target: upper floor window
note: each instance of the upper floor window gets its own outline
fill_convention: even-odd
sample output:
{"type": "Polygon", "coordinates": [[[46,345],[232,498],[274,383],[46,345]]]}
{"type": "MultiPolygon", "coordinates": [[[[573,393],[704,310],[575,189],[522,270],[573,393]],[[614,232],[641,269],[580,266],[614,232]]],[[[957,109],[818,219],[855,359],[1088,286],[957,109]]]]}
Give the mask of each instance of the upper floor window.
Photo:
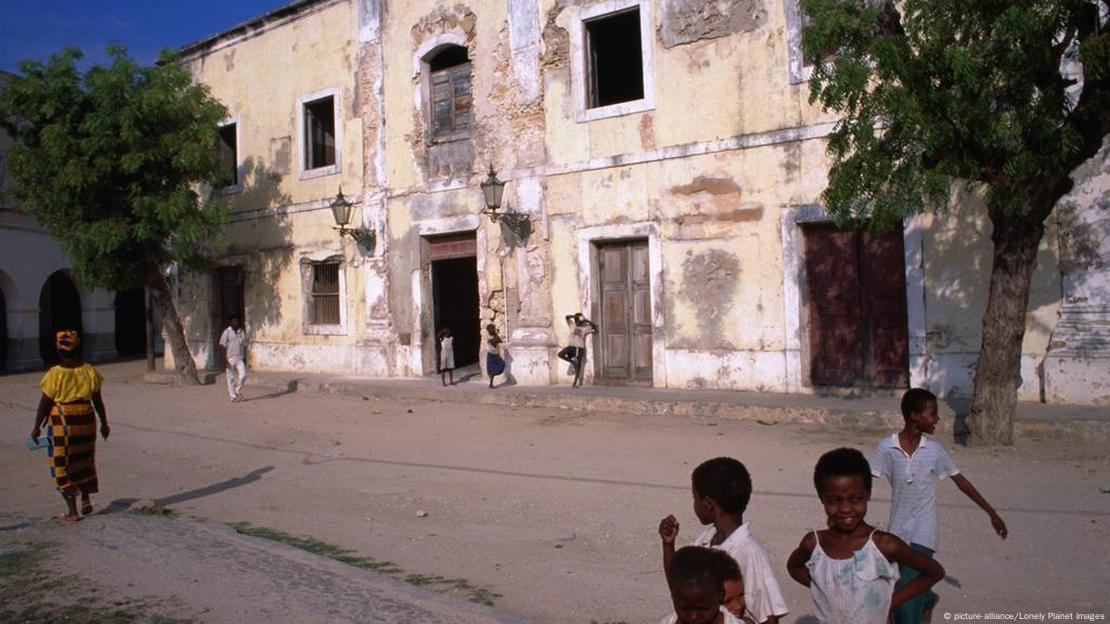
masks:
{"type": "Polygon", "coordinates": [[[638,7],[586,21],[585,25],[589,80],[588,107],[594,108],[638,100],[644,97],[642,51],[640,29],[640,13],[638,7]]]}
{"type": "Polygon", "coordinates": [[[298,154],[301,180],[338,173],[341,169],[342,159],[343,131],[340,112],[342,109],[339,89],[334,87],[303,95],[299,98],[296,111],[297,132],[298,154]]]}
{"type": "Polygon", "coordinates": [[[443,48],[428,60],[429,80],[430,124],[432,138],[449,138],[468,131],[473,123],[473,114],[471,80],[471,64],[465,46],[449,45],[443,48]]]}
{"type": "Polygon", "coordinates": [[[225,188],[234,188],[240,185],[238,159],[239,155],[238,144],[238,123],[233,121],[218,127],[218,148],[223,184],[225,188]]]}
{"type": "Polygon", "coordinates": [[[336,141],[334,96],[328,96],[303,104],[304,135],[304,169],[310,170],[333,166],[336,162],[336,141]]]}
{"type": "Polygon", "coordinates": [[[570,24],[571,44],[572,95],[576,102],[577,120],[581,122],[645,111],[654,109],[654,67],[653,62],[651,0],[605,0],[577,9],[570,24]]]}

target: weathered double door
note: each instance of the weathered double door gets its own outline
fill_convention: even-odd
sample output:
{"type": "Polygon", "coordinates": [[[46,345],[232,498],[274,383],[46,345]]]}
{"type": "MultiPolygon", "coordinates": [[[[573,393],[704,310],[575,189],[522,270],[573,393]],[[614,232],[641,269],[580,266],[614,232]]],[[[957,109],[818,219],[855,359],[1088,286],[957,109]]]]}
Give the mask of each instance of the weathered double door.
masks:
{"type": "Polygon", "coordinates": [[[599,288],[601,308],[599,335],[599,380],[603,383],[623,383],[650,384],[652,379],[652,337],[649,257],[647,240],[628,240],[597,245],[599,288]]]}
{"type": "Polygon", "coordinates": [[[901,230],[884,234],[839,229],[831,224],[815,224],[805,228],[805,252],[810,314],[810,375],[812,383],[819,386],[858,386],[882,388],[905,388],[908,384],[908,334],[904,248],[901,230]]]}

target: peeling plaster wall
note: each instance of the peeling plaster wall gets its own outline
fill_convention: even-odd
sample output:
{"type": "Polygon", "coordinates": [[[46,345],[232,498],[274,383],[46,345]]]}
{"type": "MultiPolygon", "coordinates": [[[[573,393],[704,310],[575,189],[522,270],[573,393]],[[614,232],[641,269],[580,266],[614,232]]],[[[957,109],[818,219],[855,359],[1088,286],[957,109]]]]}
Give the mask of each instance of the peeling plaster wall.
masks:
{"type": "MultiPolygon", "coordinates": [[[[648,84],[656,85],[646,102],[607,116],[586,114],[575,95],[583,70],[582,16],[631,5],[620,0],[486,0],[466,3],[422,0],[384,5],[384,0],[320,1],[312,13],[194,61],[194,71],[243,118],[243,142],[266,167],[253,195],[249,187],[233,202],[238,209],[263,213],[278,205],[291,208],[268,219],[239,218],[229,226],[229,263],[243,263],[250,275],[269,276],[273,287],[248,291],[248,300],[265,312],[256,359],[283,367],[348,371],[377,376],[419,376],[434,368],[426,236],[472,230],[477,238],[481,323],[493,322],[508,341],[509,377],[521,384],[569,383],[564,366],[553,355],[569,338],[562,316],[581,310],[596,314],[595,242],[643,237],[649,239],[655,387],[814,392],[808,380],[808,313],[801,222],[826,219],[819,204],[829,165],[824,140],[836,119],[808,102],[808,87],[791,67],[791,0],[645,0],[639,6],[651,24],[648,84]],[[342,174],[299,181],[295,135],[287,131],[290,98],[329,86],[338,88],[345,110],[342,174]],[[473,128],[461,142],[435,142],[427,135],[426,57],[445,44],[466,45],[472,65],[473,128]],[[340,253],[347,259],[348,333],[344,337],[302,335],[299,260],[340,253]],[[340,180],[357,195],[356,214],[380,236],[372,257],[336,240],[323,204],[340,180]],[[502,209],[528,214],[534,231],[525,242],[483,216],[479,185],[490,163],[507,183],[502,209]],[[305,71],[268,73],[294,62],[307,64],[305,71]]],[[[1105,402],[1107,304],[1106,156],[1088,168],[1046,234],[1035,275],[1023,352],[1021,398],[1025,400],[1105,402]]],[[[923,215],[908,222],[905,235],[911,382],[953,397],[969,394],[990,264],[989,226],[977,197],[960,196],[945,215],[923,215]]],[[[206,286],[184,278],[181,297],[197,301],[190,322],[199,354],[207,347],[206,286]]],[[[597,374],[593,349],[586,379],[597,374]]]]}
{"type": "Polygon", "coordinates": [[[1044,368],[1046,401],[1052,403],[1075,403],[1110,406],[1110,141],[1106,141],[1098,155],[1075,172],[1076,187],[1057,206],[1055,217],[1059,233],[1059,257],[1063,300],[1060,307],[1060,322],[1053,331],[1044,368]]]}
{"type": "MultiPolygon", "coordinates": [[[[359,22],[352,2],[324,0],[301,8],[296,15],[276,17],[252,29],[213,40],[185,57],[181,62],[223,102],[238,125],[239,191],[224,194],[229,206],[229,222],[225,229],[227,244],[216,260],[218,266],[241,266],[244,271],[245,324],[252,337],[250,365],[268,369],[335,370],[358,358],[344,353],[356,350],[365,326],[366,309],[362,266],[367,259],[350,238],[339,239],[328,204],[341,186],[354,203],[351,227],[359,227],[364,173],[364,128],[359,111],[365,98],[358,89],[359,52],[358,47],[359,22]],[[344,301],[346,324],[340,335],[312,334],[305,330],[304,261],[341,256],[347,295],[344,301]],[[337,172],[323,175],[302,172],[303,146],[297,111],[305,99],[324,92],[336,98],[337,172]]],[[[212,326],[212,295],[209,275],[182,274],[178,299],[188,339],[199,366],[215,364],[214,340],[220,328],[212,326]]],[[[167,353],[167,367],[174,365],[167,353]]]]}
{"type": "MultiPolygon", "coordinates": [[[[982,316],[985,309],[992,260],[991,225],[981,198],[967,193],[958,193],[945,216],[926,215],[923,219],[923,248],[926,360],[923,383],[927,383],[931,389],[946,396],[966,397],[971,395],[974,368],[981,341],[982,316]]],[[[1057,243],[1057,228],[1050,220],[1040,247],[1030,293],[1029,309],[1022,351],[1022,383],[1019,389],[1020,400],[1038,401],[1041,397],[1043,377],[1040,371],[1048,346],[1050,334],[1057,321],[1061,291],[1057,243]]]]}

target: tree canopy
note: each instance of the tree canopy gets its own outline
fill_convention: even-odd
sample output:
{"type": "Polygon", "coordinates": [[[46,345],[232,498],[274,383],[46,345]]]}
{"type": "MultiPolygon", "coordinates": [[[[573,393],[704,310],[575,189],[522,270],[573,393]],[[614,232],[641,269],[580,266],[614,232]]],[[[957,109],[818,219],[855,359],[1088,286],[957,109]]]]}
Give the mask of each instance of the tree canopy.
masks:
{"type": "Polygon", "coordinates": [[[221,205],[198,195],[200,185],[218,183],[220,176],[216,126],[226,115],[225,107],[210,97],[207,88],[193,83],[187,71],[171,61],[140,68],[121,47],[110,47],[110,66],[93,66],[83,73],[76,67],[83,53],[68,47],[44,62],[24,61],[21,66],[22,75],[10,81],[0,97],[0,119],[15,141],[8,163],[12,194],[24,211],[36,216],[72,261],[77,274],[84,284],[116,290],[148,285],[151,272],[162,272],[174,261],[190,267],[203,263],[207,243],[217,235],[224,216],[221,205]]]}
{"type": "Polygon", "coordinates": [[[172,262],[187,268],[203,266],[214,241],[219,241],[225,213],[221,203],[198,191],[215,187],[222,181],[218,149],[218,125],[227,111],[167,53],[154,66],[138,66],[121,47],[108,47],[110,65],[78,70],[81,51],[68,47],[44,62],[31,60],[21,63],[22,75],[10,80],[0,96],[0,121],[15,140],[9,157],[10,189],[22,210],[35,216],[69,258],[79,279],[87,286],[118,290],[146,286],[160,309],[177,365],[188,382],[197,383],[195,367],[164,276],[172,262]]]}
{"type": "Polygon", "coordinates": [[[944,207],[954,180],[985,184],[989,209],[1011,215],[1025,215],[1066,193],[1070,172],[1097,152],[1110,128],[1110,41],[1105,0],[1044,0],[1028,2],[989,0],[907,0],[895,3],[853,0],[801,0],[809,22],[803,37],[803,52],[814,64],[810,98],[844,115],[828,143],[834,162],[825,199],[831,213],[846,221],[870,221],[881,228],[924,209],[944,207]]]}
{"type": "Polygon", "coordinates": [[[920,211],[945,209],[957,185],[967,185],[984,196],[992,227],[992,270],[969,419],[974,442],[1011,444],[1031,278],[1046,220],[1060,198],[1073,188],[1072,171],[1098,153],[1110,128],[1110,4],[1107,0],[1038,0],[1027,2],[986,0],[800,0],[808,22],[803,35],[803,52],[813,65],[809,97],[842,116],[827,141],[832,163],[823,201],[837,222],[887,230],[920,211]]]}

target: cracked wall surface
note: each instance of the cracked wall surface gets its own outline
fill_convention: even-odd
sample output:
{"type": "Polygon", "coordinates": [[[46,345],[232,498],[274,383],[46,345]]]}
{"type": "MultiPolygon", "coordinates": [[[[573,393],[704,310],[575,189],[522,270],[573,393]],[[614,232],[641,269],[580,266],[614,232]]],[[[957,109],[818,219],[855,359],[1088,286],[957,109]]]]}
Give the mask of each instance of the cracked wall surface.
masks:
{"type": "MultiPolygon", "coordinates": [[[[630,3],[611,0],[485,0],[463,3],[416,0],[384,6],[383,0],[319,0],[247,37],[222,42],[187,63],[242,118],[249,188],[230,200],[237,215],[227,229],[231,246],[223,261],[242,264],[257,283],[247,297],[262,314],[257,332],[271,347],[271,362],[313,370],[349,367],[372,376],[419,376],[435,367],[428,238],[472,231],[477,242],[480,324],[494,323],[509,346],[512,379],[525,384],[568,383],[553,353],[570,338],[562,316],[579,311],[598,317],[597,245],[647,240],[649,248],[652,384],[661,387],[816,392],[808,378],[810,302],[804,267],[804,224],[828,221],[819,206],[829,164],[824,141],[836,118],[808,101],[808,87],[791,67],[789,1],[650,0],[637,5],[650,23],[652,102],[608,115],[592,115],[574,89],[586,70],[582,15],[630,3]],[[473,122],[468,134],[435,141],[428,132],[427,57],[443,45],[464,45],[472,64],[473,122]],[[343,105],[342,172],[314,179],[300,176],[297,128],[293,128],[296,96],[334,87],[343,105]],[[305,336],[301,330],[302,259],[337,253],[347,262],[349,336],[305,336]],[[336,237],[325,206],[340,185],[355,198],[358,222],[378,234],[378,247],[371,255],[336,237]],[[506,184],[502,209],[528,221],[526,237],[484,215],[480,184],[491,164],[506,184]]],[[[1023,346],[1021,398],[1068,402],[1082,394],[1067,377],[1093,377],[1104,353],[1098,328],[1110,326],[1106,207],[1109,182],[1104,155],[1078,172],[1077,186],[1049,225],[1038,260],[1023,346]]],[[[992,249],[980,197],[961,192],[946,213],[910,219],[904,232],[912,382],[949,396],[967,395],[976,357],[992,249]]],[[[196,299],[192,338],[199,349],[206,339],[205,282],[184,283],[183,290],[196,299]]],[[[600,375],[595,342],[586,379],[600,375]]]]}

